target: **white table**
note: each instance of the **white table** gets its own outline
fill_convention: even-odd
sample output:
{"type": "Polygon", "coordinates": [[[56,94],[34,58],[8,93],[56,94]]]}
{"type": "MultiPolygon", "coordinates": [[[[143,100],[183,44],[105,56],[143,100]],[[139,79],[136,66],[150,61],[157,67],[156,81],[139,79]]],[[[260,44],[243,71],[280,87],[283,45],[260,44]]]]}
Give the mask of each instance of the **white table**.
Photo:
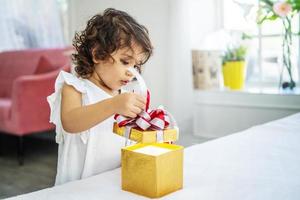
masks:
{"type": "MultiPolygon", "coordinates": [[[[197,145],[185,149],[184,172],[184,188],[181,190],[168,195],[161,199],[170,199],[225,200],[300,200],[300,113],[286,118],[251,128],[245,131],[197,145]]],[[[59,186],[45,189],[35,192],[11,198],[16,199],[29,200],[56,199],[103,199],[107,200],[112,199],[149,199],[138,195],[121,190],[120,168],[85,179],[72,182],[59,186]]]]}

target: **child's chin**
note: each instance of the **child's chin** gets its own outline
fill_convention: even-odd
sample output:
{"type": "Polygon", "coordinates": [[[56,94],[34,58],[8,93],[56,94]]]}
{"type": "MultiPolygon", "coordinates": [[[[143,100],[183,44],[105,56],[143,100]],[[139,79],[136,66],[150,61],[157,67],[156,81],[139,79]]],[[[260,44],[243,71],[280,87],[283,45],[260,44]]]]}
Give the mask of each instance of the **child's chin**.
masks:
{"type": "Polygon", "coordinates": [[[116,91],[120,90],[122,87],[123,86],[119,86],[117,87],[112,87],[111,90],[116,91]]]}

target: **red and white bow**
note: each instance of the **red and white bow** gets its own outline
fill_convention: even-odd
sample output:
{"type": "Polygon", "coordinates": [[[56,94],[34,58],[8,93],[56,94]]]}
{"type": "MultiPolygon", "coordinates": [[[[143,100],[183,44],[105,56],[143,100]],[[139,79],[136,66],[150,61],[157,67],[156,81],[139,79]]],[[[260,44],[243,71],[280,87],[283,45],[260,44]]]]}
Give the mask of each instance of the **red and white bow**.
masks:
{"type": "Polygon", "coordinates": [[[149,109],[150,99],[150,94],[148,90],[147,92],[147,97],[146,110],[141,112],[136,118],[130,118],[117,114],[114,117],[115,121],[116,120],[119,127],[126,126],[135,126],[141,129],[142,130],[148,130],[146,129],[155,130],[162,130],[167,128],[170,124],[170,119],[167,113],[163,108],[162,106],[158,107],[157,109],[151,110],[149,109]]]}

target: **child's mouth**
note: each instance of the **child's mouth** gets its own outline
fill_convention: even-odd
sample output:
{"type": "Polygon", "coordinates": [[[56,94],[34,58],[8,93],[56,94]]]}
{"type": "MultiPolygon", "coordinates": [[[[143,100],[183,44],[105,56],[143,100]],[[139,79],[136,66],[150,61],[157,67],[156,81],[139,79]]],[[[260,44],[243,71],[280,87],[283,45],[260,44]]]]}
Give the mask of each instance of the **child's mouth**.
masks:
{"type": "Polygon", "coordinates": [[[127,81],[121,80],[121,84],[124,85],[128,85],[126,84],[130,81],[127,81]]]}

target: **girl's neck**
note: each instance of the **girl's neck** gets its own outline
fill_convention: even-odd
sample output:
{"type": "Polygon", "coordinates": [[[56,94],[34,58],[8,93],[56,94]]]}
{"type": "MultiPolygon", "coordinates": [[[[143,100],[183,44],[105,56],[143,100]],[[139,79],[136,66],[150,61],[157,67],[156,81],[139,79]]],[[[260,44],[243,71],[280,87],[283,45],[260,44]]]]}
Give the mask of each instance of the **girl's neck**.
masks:
{"type": "Polygon", "coordinates": [[[87,79],[103,90],[107,93],[111,95],[112,96],[114,96],[118,94],[118,91],[115,91],[108,87],[103,81],[99,75],[95,72],[94,72],[90,78],[87,79]]]}

